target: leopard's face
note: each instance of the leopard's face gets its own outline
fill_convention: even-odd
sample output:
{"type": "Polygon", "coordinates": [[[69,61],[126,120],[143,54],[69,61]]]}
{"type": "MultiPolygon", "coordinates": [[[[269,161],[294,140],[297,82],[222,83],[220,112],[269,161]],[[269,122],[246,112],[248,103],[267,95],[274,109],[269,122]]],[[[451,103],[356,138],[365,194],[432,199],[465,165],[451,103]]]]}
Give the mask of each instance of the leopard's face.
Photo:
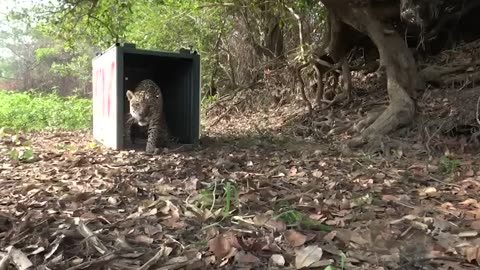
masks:
{"type": "Polygon", "coordinates": [[[127,91],[127,97],[129,101],[130,105],[130,112],[131,116],[135,119],[140,126],[147,126],[151,117],[151,113],[150,113],[152,105],[151,106],[151,101],[145,93],[140,92],[134,93],[130,91],[127,91]]]}

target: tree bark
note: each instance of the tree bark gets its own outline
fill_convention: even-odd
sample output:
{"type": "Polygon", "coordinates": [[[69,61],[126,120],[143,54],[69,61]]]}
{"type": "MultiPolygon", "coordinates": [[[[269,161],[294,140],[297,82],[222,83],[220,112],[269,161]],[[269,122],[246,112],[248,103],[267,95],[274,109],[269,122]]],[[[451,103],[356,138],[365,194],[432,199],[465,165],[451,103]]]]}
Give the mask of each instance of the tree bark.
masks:
{"type": "Polygon", "coordinates": [[[387,87],[390,103],[386,110],[368,127],[364,130],[360,136],[352,140],[351,146],[357,146],[366,142],[370,139],[379,135],[384,135],[394,130],[403,125],[409,124],[413,119],[415,111],[415,104],[411,96],[414,95],[418,85],[420,85],[420,80],[415,61],[412,54],[399,34],[381,23],[375,16],[368,5],[356,5],[347,0],[321,0],[332,14],[358,31],[367,34],[377,47],[380,55],[380,62],[386,70],[387,78],[387,87]]]}

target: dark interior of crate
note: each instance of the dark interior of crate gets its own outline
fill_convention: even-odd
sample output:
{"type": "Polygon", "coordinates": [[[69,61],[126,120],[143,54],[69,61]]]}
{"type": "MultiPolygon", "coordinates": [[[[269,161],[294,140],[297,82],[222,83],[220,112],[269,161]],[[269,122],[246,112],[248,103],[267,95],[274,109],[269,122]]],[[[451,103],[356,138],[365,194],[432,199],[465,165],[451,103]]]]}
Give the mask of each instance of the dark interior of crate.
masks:
{"type": "MultiPolygon", "coordinates": [[[[190,127],[192,94],[192,75],[193,62],[191,59],[139,54],[134,54],[124,53],[124,72],[125,82],[124,87],[124,115],[127,116],[129,109],[129,103],[126,97],[126,91],[135,89],[139,82],[145,79],[151,79],[160,86],[164,99],[164,110],[166,117],[167,124],[173,136],[177,139],[179,143],[190,143],[189,128],[190,127]]],[[[134,145],[131,144],[129,139],[125,137],[124,144],[124,148],[129,149],[144,149],[146,141],[146,129],[134,126],[138,137],[134,145]]]]}

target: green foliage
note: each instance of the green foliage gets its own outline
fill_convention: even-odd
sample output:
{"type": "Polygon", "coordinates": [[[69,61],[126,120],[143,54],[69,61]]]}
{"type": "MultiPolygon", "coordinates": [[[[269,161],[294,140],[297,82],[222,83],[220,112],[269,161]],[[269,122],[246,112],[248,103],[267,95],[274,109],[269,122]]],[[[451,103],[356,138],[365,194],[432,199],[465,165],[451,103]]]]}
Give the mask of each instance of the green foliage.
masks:
{"type": "MultiPolygon", "coordinates": [[[[117,42],[126,42],[135,43],[140,48],[151,50],[177,51],[180,47],[191,48],[197,51],[201,56],[203,91],[213,83],[220,89],[248,83],[259,74],[252,70],[260,57],[257,49],[262,46],[264,51],[273,49],[268,46],[275,42],[269,35],[272,26],[277,25],[281,28],[281,43],[290,46],[297,46],[297,22],[292,13],[297,13],[303,22],[305,30],[310,29],[316,37],[322,30],[326,12],[324,6],[313,0],[287,1],[234,0],[230,1],[210,0],[106,0],[99,1],[82,0],[68,1],[43,1],[27,8],[21,8],[9,13],[9,23],[13,25],[23,25],[35,43],[34,59],[42,64],[38,78],[50,77],[42,86],[35,84],[27,87],[50,89],[53,85],[60,86],[66,81],[76,86],[65,87],[59,91],[64,95],[75,94],[88,95],[91,72],[91,60],[95,52],[102,51],[117,42]],[[75,92],[75,87],[83,92],[75,92]],[[47,37],[48,43],[42,42],[47,37]]],[[[313,38],[303,40],[305,49],[319,40],[313,38]]]]}
{"type": "Polygon", "coordinates": [[[200,193],[192,200],[199,204],[199,207],[203,208],[204,207],[209,207],[213,204],[215,195],[211,189],[202,189],[198,192],[200,193]]]}
{"type": "Polygon", "coordinates": [[[300,227],[310,229],[315,229],[325,231],[331,231],[331,227],[314,220],[310,219],[307,215],[287,205],[280,208],[276,217],[274,218],[284,221],[288,226],[293,227],[300,227]]]}
{"type": "Polygon", "coordinates": [[[90,127],[92,114],[91,105],[91,101],[87,99],[82,99],[75,97],[62,98],[54,94],[41,94],[33,92],[15,93],[0,91],[0,127],[7,127],[15,130],[32,131],[58,129],[72,130],[79,129],[85,129],[90,127]]]}
{"type": "Polygon", "coordinates": [[[4,78],[13,78],[14,74],[14,69],[11,60],[0,57],[0,80],[4,78]]]}
{"type": "Polygon", "coordinates": [[[235,184],[227,181],[223,185],[223,192],[220,191],[216,183],[209,188],[200,190],[199,194],[193,199],[198,203],[201,208],[210,208],[217,207],[221,210],[221,214],[223,218],[230,216],[231,212],[235,211],[239,203],[237,189],[235,184]]]}
{"type": "MultiPolygon", "coordinates": [[[[35,18],[37,7],[25,9],[18,8],[9,12],[7,22],[0,30],[0,47],[5,53],[0,56],[0,76],[15,80],[14,85],[22,90],[33,88],[38,89],[44,92],[49,92],[52,88],[62,86],[59,92],[63,95],[69,95],[73,93],[78,89],[86,89],[85,86],[90,85],[91,69],[88,64],[82,63],[82,67],[77,69],[72,72],[65,72],[65,67],[58,72],[58,66],[69,66],[75,63],[79,54],[66,49],[65,42],[61,40],[55,40],[50,33],[44,32],[40,24],[36,23],[35,18]],[[90,77],[86,80],[84,75],[87,71],[90,77]]],[[[90,58],[90,50],[78,51],[81,56],[90,58]]],[[[78,49],[90,48],[93,46],[78,46],[78,49]]]]}
{"type": "MultiPolygon", "coordinates": [[[[182,47],[196,49],[201,56],[203,81],[208,81],[215,59],[213,55],[215,42],[219,35],[227,26],[224,19],[223,8],[199,8],[199,4],[210,1],[170,0],[161,1],[139,0],[106,0],[104,1],[77,1],[75,5],[67,1],[60,1],[60,5],[56,4],[47,4],[39,5],[35,8],[37,28],[45,34],[53,36],[58,40],[62,40],[66,51],[85,55],[90,61],[92,54],[85,51],[85,44],[95,47],[99,51],[104,50],[116,42],[126,42],[135,43],[140,48],[154,50],[176,51],[182,47]],[[111,16],[112,12],[116,16],[111,16]]],[[[71,60],[82,64],[59,64],[52,66],[56,72],[67,72],[72,73],[82,69],[91,71],[90,64],[80,56],[71,60]]]]}
{"type": "Polygon", "coordinates": [[[231,209],[234,202],[238,202],[238,196],[236,187],[231,182],[227,182],[224,188],[224,196],[223,194],[224,199],[223,216],[227,218],[230,214],[232,210],[231,209]]]}
{"type": "Polygon", "coordinates": [[[341,251],[340,257],[341,255],[341,269],[343,270],[345,267],[346,258],[346,254],[342,252],[341,251]]]}
{"type": "Polygon", "coordinates": [[[64,1],[44,3],[35,6],[31,11],[36,14],[35,19],[39,29],[43,32],[53,36],[58,40],[63,40],[65,48],[69,50],[75,50],[79,44],[95,44],[101,47],[110,47],[112,43],[121,41],[125,39],[125,30],[132,19],[132,14],[131,7],[138,1],[132,0],[116,0],[86,1],[81,0],[77,1],[64,1]]]}
{"type": "Polygon", "coordinates": [[[460,161],[456,159],[453,159],[447,156],[443,156],[440,160],[440,167],[442,172],[446,174],[450,174],[455,172],[458,168],[460,165],[460,161]]]}
{"type": "Polygon", "coordinates": [[[38,60],[40,61],[53,57],[59,53],[59,48],[57,47],[49,47],[47,48],[39,48],[35,50],[35,55],[37,59],[38,60]]]}
{"type": "Polygon", "coordinates": [[[55,147],[57,150],[64,151],[73,151],[75,149],[75,145],[70,144],[66,144],[60,143],[61,144],[56,144],[55,147]]]}
{"type": "Polygon", "coordinates": [[[367,205],[371,205],[373,200],[373,198],[371,194],[367,193],[359,197],[353,198],[351,204],[352,202],[352,206],[355,207],[367,205]]]}
{"type": "MultiPolygon", "coordinates": [[[[346,255],[342,252],[340,252],[340,269],[342,270],[346,269],[345,268],[346,255]]],[[[332,265],[330,265],[326,266],[323,270],[337,270],[337,268],[336,267],[332,265]]]]}
{"type": "Polygon", "coordinates": [[[288,209],[289,210],[284,210],[279,213],[277,217],[279,219],[284,221],[287,225],[294,226],[298,225],[303,220],[304,214],[296,210],[288,209]]]}
{"type": "Polygon", "coordinates": [[[171,1],[139,1],[132,6],[133,16],[132,20],[128,25],[126,29],[125,37],[127,41],[135,43],[138,47],[148,49],[157,50],[176,51],[180,48],[192,48],[198,51],[201,57],[202,73],[202,81],[207,82],[211,76],[214,67],[215,59],[215,43],[219,35],[229,27],[224,19],[223,9],[219,8],[215,8],[207,9],[198,7],[204,1],[197,1],[183,0],[171,1]]]}
{"type": "Polygon", "coordinates": [[[10,158],[13,160],[26,163],[31,162],[34,160],[34,154],[32,149],[30,148],[25,148],[23,149],[18,150],[16,149],[12,149],[10,152],[10,158]]]}
{"type": "Polygon", "coordinates": [[[210,106],[216,102],[217,98],[216,94],[215,96],[206,96],[202,99],[201,104],[201,110],[204,111],[210,107],[210,106]]]}

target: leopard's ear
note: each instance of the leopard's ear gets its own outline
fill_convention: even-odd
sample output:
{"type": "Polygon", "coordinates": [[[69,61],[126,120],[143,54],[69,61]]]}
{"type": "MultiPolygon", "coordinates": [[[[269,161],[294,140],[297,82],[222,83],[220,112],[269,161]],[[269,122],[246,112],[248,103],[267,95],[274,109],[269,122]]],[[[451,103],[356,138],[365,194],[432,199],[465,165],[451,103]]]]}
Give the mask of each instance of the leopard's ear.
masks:
{"type": "Polygon", "coordinates": [[[131,90],[127,90],[126,95],[128,100],[130,101],[134,96],[134,94],[131,90]]]}

